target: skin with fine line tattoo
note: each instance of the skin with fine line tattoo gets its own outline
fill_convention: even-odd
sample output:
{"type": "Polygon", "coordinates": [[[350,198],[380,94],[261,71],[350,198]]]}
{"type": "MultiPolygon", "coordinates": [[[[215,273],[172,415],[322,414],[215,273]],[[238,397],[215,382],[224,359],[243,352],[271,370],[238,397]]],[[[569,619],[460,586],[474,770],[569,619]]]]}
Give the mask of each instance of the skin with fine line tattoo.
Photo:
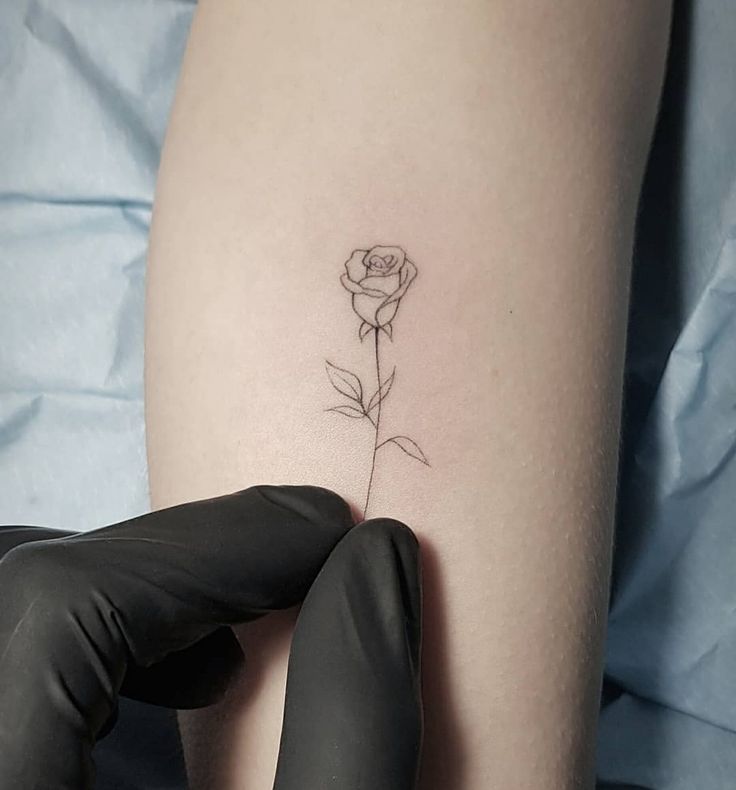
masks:
{"type": "Polygon", "coordinates": [[[417,443],[407,435],[396,435],[383,439],[380,434],[382,405],[392,388],[395,378],[396,368],[384,379],[381,369],[381,336],[393,343],[393,323],[402,300],[417,275],[417,268],[399,246],[375,246],[369,249],[355,249],[345,265],[345,271],[340,278],[341,285],[352,295],[352,308],[360,319],[358,334],[361,343],[369,336],[372,340],[376,377],[376,390],[369,399],[364,398],[364,388],[360,378],[353,373],[326,360],[327,374],[332,386],[349,401],[326,410],[353,419],[367,419],[374,428],[374,443],[364,509],[364,516],[368,510],[379,451],[390,446],[398,447],[403,453],[427,466],[430,462],[417,443]]]}

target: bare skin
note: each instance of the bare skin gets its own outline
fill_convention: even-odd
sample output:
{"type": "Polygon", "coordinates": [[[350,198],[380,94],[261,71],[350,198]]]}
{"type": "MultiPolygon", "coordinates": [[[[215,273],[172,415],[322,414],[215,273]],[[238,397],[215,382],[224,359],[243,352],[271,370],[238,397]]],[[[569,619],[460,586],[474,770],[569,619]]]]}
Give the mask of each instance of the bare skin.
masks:
{"type": "MultiPolygon", "coordinates": [[[[153,507],[215,495],[257,483],[322,485],[341,493],[361,516],[376,438],[371,423],[330,412],[336,394],[325,374],[326,358],[376,384],[369,339],[358,340],[359,320],[340,277],[353,250],[377,245],[401,245],[420,272],[401,302],[391,338],[380,336],[395,379],[381,416],[381,430],[411,436],[432,464],[416,461],[396,446],[383,448],[372,479],[369,515],[388,515],[409,523],[421,540],[425,567],[425,755],[421,790],[540,790],[591,787],[609,574],[631,253],[636,205],[662,84],[669,24],[669,3],[563,2],[544,8],[535,3],[432,0],[402,2],[202,0],[196,14],[169,128],[157,191],[149,259],[146,344],[146,412],[153,507]]],[[[180,716],[192,790],[271,787],[275,768],[291,621],[287,618],[237,629],[250,657],[248,684],[234,685],[224,704],[180,716]],[[256,627],[266,640],[258,650],[250,647],[256,627]]]]}

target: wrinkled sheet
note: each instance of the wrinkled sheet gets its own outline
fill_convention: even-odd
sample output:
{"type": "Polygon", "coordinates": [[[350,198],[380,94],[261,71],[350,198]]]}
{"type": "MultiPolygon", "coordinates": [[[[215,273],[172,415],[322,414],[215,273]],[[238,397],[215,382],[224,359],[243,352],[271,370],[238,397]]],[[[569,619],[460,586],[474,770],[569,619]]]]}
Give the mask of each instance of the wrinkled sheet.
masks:
{"type": "MultiPolygon", "coordinates": [[[[143,307],[145,257],[155,176],[169,107],[194,5],[180,0],[0,0],[0,371],[0,520],[4,523],[40,524],[84,531],[140,513],[148,508],[142,395],[143,307]]],[[[99,790],[183,790],[186,784],[174,712],[122,699],[118,727],[95,748],[99,790]]]]}
{"type": "MultiPolygon", "coordinates": [[[[607,682],[599,738],[599,775],[606,783],[660,790],[720,790],[736,786],[736,348],[736,56],[736,6],[729,0],[701,0],[677,5],[668,81],[642,202],[632,288],[614,585],[607,654],[607,682]]],[[[179,0],[0,0],[0,401],[0,519],[6,523],[36,523],[85,530],[141,512],[148,507],[142,402],[143,298],[146,246],[155,176],[165,123],[194,4],[179,0]]],[[[99,787],[142,790],[183,788],[179,755],[170,720],[161,711],[125,702],[118,727],[98,747],[102,768],[99,787]]]]}
{"type": "Polygon", "coordinates": [[[736,5],[730,0],[702,0],[677,6],[670,64],[662,109],[643,194],[633,281],[614,586],[607,652],[608,704],[604,707],[599,738],[599,772],[604,779],[660,790],[723,790],[736,787],[736,107],[736,5]]]}

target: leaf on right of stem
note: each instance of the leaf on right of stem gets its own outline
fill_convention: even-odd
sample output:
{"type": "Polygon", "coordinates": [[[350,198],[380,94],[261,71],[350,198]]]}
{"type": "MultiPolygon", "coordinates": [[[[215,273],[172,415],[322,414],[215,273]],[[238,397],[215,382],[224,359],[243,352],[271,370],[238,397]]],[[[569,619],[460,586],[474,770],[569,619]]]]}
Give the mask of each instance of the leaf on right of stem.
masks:
{"type": "Polygon", "coordinates": [[[386,398],[390,390],[394,380],[396,367],[393,370],[389,377],[383,381],[380,387],[372,396],[369,401],[366,409],[366,413],[370,413],[376,406],[386,398]]]}
{"type": "Polygon", "coordinates": [[[384,441],[381,446],[390,443],[392,443],[399,447],[404,453],[430,467],[430,465],[428,460],[419,446],[413,440],[406,436],[395,436],[384,441]]]}

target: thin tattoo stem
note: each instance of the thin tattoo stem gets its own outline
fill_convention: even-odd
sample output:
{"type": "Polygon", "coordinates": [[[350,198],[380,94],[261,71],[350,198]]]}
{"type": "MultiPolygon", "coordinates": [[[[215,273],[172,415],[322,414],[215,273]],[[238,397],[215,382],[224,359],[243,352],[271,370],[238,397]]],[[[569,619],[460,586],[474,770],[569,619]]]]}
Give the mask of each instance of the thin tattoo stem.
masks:
{"type": "Polygon", "coordinates": [[[378,451],[389,446],[428,467],[429,461],[419,445],[410,437],[404,434],[396,434],[379,442],[382,403],[393,387],[396,369],[382,381],[379,336],[382,331],[392,343],[394,338],[393,324],[401,301],[417,275],[417,268],[401,247],[378,245],[368,249],[355,249],[345,264],[345,271],[340,277],[340,283],[350,295],[353,310],[360,319],[357,336],[361,343],[373,333],[377,387],[375,393],[370,394],[356,374],[326,359],[326,371],[331,385],[345,400],[325,410],[356,421],[367,419],[374,429],[374,441],[369,478],[364,507],[364,518],[367,513],[373,488],[378,451]]]}
{"type": "MultiPolygon", "coordinates": [[[[379,430],[381,414],[381,403],[382,399],[379,394],[375,424],[375,434],[374,445],[371,468],[367,491],[366,500],[364,508],[364,519],[367,514],[376,463],[376,457],[379,446],[378,437],[379,439],[379,430]]],[[[374,330],[375,344],[375,359],[376,365],[377,387],[380,394],[381,387],[380,361],[379,350],[379,330],[376,326],[374,330]]]]}

